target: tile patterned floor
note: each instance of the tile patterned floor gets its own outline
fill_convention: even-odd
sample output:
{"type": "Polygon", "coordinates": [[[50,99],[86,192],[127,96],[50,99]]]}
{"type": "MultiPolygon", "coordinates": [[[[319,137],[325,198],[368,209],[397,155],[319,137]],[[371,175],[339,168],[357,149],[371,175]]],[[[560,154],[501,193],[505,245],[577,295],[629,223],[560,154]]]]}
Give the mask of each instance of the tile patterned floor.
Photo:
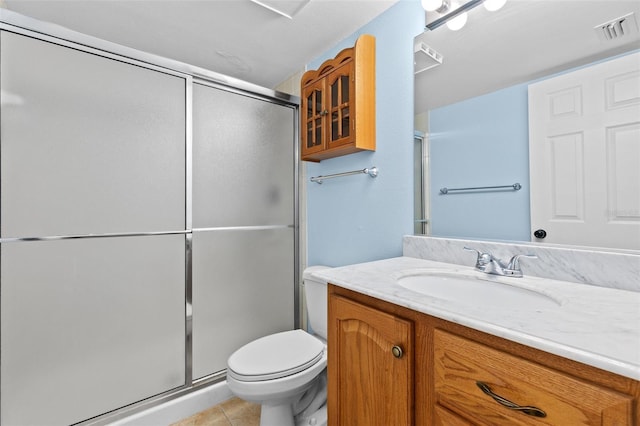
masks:
{"type": "Polygon", "coordinates": [[[171,425],[172,426],[258,426],[260,422],[260,405],[251,403],[237,398],[233,398],[229,400],[171,425]]]}

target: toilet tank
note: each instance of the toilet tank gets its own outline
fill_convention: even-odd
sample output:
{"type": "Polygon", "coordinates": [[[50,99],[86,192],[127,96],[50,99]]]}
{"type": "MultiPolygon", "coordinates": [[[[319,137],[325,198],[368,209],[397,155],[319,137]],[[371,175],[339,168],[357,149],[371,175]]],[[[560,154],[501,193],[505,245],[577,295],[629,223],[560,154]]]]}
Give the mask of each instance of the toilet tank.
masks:
{"type": "Polygon", "coordinates": [[[331,268],[326,266],[312,266],[305,269],[303,273],[303,280],[305,292],[305,297],[308,319],[308,324],[312,332],[326,340],[327,338],[327,282],[311,276],[314,272],[331,268]]]}

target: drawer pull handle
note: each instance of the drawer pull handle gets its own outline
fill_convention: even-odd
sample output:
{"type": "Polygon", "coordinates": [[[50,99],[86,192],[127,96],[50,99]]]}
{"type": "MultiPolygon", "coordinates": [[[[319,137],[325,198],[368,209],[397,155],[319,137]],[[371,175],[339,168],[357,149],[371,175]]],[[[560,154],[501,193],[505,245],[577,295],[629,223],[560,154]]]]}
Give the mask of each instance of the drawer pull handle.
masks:
{"type": "Polygon", "coordinates": [[[507,408],[523,412],[525,414],[536,417],[546,417],[546,413],[542,410],[536,407],[530,406],[521,406],[506,399],[494,393],[489,386],[485,383],[481,381],[477,381],[476,384],[483,392],[494,399],[498,403],[507,408]]]}
{"type": "Polygon", "coordinates": [[[403,351],[401,347],[396,345],[392,347],[392,353],[394,357],[398,358],[402,358],[403,354],[403,351]]]}

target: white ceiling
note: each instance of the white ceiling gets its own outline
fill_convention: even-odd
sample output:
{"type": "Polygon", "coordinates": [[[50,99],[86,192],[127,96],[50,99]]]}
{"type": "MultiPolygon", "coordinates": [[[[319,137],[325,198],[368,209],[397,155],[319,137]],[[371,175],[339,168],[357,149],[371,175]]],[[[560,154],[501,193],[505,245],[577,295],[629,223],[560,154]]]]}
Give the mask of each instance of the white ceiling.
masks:
{"type": "Polygon", "coordinates": [[[640,33],[631,34],[618,40],[604,41],[599,38],[593,27],[633,11],[640,25],[640,0],[508,0],[505,6],[497,12],[488,12],[480,5],[469,12],[467,25],[459,31],[451,31],[445,26],[424,33],[416,38],[443,55],[443,64],[416,75],[415,88],[417,94],[415,107],[417,113],[497,90],[627,51],[640,48],[640,33]]]}
{"type": "Polygon", "coordinates": [[[293,74],[303,69],[304,65],[347,37],[390,7],[399,0],[258,0],[264,4],[273,6],[285,14],[293,15],[291,19],[249,0],[0,0],[7,9],[36,19],[60,25],[73,30],[109,41],[207,69],[269,88],[273,88],[293,74]]]}

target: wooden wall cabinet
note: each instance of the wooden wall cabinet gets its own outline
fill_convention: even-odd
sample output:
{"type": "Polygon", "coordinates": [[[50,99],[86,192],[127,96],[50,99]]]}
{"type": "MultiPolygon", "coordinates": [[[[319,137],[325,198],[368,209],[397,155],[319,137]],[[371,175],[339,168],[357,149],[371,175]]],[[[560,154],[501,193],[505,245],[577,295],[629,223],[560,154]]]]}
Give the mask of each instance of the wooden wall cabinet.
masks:
{"type": "Polygon", "coordinates": [[[303,74],[301,81],[300,136],[301,142],[301,160],[315,162],[364,150],[375,151],[375,38],[370,35],[363,35],[358,38],[354,47],[342,50],[335,58],[326,61],[316,70],[310,70],[303,74]]]}
{"type": "Polygon", "coordinates": [[[509,425],[601,425],[638,426],[640,419],[640,382],[538,350],[332,285],[329,289],[329,357],[328,361],[329,387],[329,425],[338,426],[359,424],[380,425],[504,426],[509,425]],[[389,346],[394,341],[403,346],[402,359],[406,365],[399,368],[390,361],[389,346]]]}

